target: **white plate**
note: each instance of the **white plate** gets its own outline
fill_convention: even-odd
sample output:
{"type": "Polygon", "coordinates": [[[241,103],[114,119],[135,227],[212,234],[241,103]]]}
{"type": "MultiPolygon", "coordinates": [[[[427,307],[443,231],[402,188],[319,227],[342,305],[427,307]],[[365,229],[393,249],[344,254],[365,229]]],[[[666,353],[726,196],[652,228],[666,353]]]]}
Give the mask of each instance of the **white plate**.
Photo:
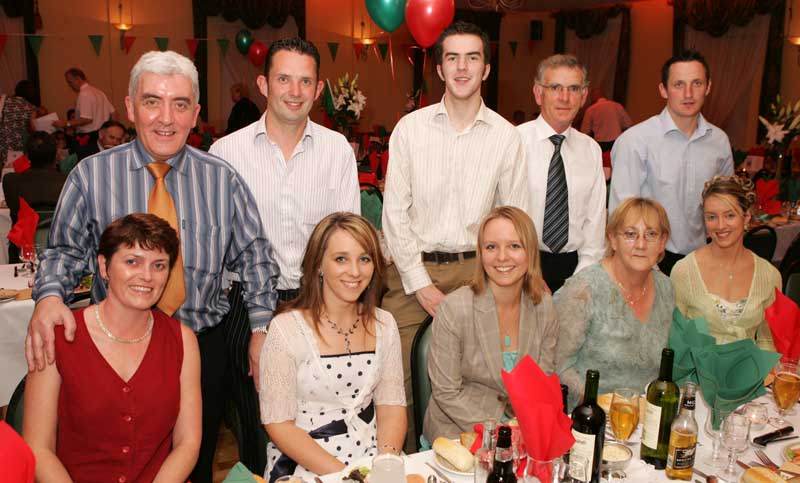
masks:
{"type": "Polygon", "coordinates": [[[350,474],[354,469],[361,467],[372,468],[372,457],[368,456],[363,456],[350,464],[343,470],[338,474],[338,481],[350,474]]]}
{"type": "Polygon", "coordinates": [[[445,459],[439,455],[434,452],[434,462],[437,467],[442,470],[449,473],[462,476],[470,476],[474,475],[474,470],[469,472],[464,472],[459,470],[454,467],[445,459]]]}

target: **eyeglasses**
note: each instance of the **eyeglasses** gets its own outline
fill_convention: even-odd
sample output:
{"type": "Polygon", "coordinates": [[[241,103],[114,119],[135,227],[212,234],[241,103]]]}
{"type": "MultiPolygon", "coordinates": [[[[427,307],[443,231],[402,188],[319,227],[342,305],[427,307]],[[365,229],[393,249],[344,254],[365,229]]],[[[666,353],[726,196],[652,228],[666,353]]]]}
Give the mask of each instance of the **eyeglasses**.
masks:
{"type": "Polygon", "coordinates": [[[565,91],[568,91],[570,95],[576,95],[582,92],[586,87],[583,85],[570,85],[566,86],[559,84],[550,84],[548,85],[540,84],[540,86],[550,93],[553,94],[561,94],[565,91]]]}
{"type": "Polygon", "coordinates": [[[660,240],[662,234],[657,230],[653,229],[649,229],[642,233],[634,229],[627,229],[622,232],[617,233],[622,236],[625,241],[629,243],[635,243],[641,235],[642,235],[647,243],[654,243],[660,240]]]}

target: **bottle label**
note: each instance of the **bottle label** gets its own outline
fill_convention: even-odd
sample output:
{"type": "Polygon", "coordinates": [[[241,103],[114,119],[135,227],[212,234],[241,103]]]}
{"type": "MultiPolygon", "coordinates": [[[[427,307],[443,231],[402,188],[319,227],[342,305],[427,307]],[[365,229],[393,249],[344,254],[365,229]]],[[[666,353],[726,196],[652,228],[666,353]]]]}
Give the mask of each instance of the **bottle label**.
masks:
{"type": "Polygon", "coordinates": [[[593,468],[595,449],[595,435],[582,433],[572,429],[572,434],[575,439],[575,442],[570,451],[570,455],[576,455],[585,458],[589,465],[584,470],[584,474],[574,474],[572,468],[570,468],[570,476],[580,481],[588,482],[591,478],[593,468]]]}
{"type": "Polygon", "coordinates": [[[685,448],[675,448],[668,456],[667,467],[676,470],[691,469],[694,465],[696,450],[696,445],[685,448]]]}
{"type": "Polygon", "coordinates": [[[653,449],[657,449],[658,446],[659,430],[662,408],[648,401],[646,403],[645,419],[643,426],[642,443],[647,447],[653,449]]]}
{"type": "Polygon", "coordinates": [[[695,399],[695,397],[685,397],[684,400],[682,407],[686,409],[694,411],[696,406],[695,399]]]}

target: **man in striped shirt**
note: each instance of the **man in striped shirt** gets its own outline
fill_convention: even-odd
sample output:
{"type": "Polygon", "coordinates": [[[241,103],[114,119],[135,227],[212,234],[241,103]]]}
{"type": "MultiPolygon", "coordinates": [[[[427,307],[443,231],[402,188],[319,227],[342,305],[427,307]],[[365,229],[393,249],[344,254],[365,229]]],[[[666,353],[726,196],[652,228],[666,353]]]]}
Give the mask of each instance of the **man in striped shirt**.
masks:
{"type": "MultiPolygon", "coordinates": [[[[308,240],[315,225],[328,214],[338,211],[360,212],[360,194],[356,162],[352,148],[344,136],[311,121],[308,116],[314,102],[321,94],[324,84],[319,78],[319,52],[313,44],[299,38],[288,38],[272,42],[266,57],[265,74],[257,77],[258,90],[268,99],[266,111],[259,120],[219,140],[211,146],[210,152],[229,162],[239,173],[252,191],[267,235],[275,249],[275,257],[280,269],[277,287],[280,301],[296,298],[300,284],[302,260],[308,240]]],[[[235,281],[229,295],[232,308],[226,324],[231,361],[229,379],[233,387],[232,394],[241,421],[242,439],[239,443],[241,460],[254,473],[263,474],[266,463],[266,439],[259,415],[259,400],[256,390],[259,380],[258,357],[248,362],[246,347],[260,348],[266,336],[266,325],[251,333],[246,314],[241,308],[240,285],[235,281]]]]}
{"type": "MultiPolygon", "coordinates": [[[[221,323],[230,306],[222,290],[223,268],[238,273],[242,280],[252,328],[264,327],[271,320],[277,297],[275,286],[278,270],[258,217],[252,207],[256,202],[241,177],[223,160],[185,145],[189,132],[195,124],[200,108],[197,70],[190,60],[174,52],[151,52],[144,55],[132,69],[128,95],[125,100],[129,119],[136,124],[138,139],[85,159],[70,173],[58,203],[48,241],[48,248],[43,252],[33,291],[36,306],[29,325],[26,347],[29,369],[34,370],[54,361],[54,325],[64,324],[66,339],[73,340],[76,321],[66,304],[84,273],[97,273],[97,251],[100,235],[110,222],[129,213],[148,212],[148,198],[157,184],[147,165],[156,162],[167,163],[170,168],[163,179],[177,213],[186,299],[173,316],[196,331],[200,348],[203,409],[203,437],[197,464],[191,476],[192,482],[211,482],[213,457],[222,414],[225,390],[224,371],[227,360],[221,323]]],[[[92,289],[93,300],[105,299],[106,289],[99,277],[95,277],[92,289]]]]}
{"type": "MultiPolygon", "coordinates": [[[[391,312],[397,321],[401,337],[409,414],[409,438],[414,436],[412,391],[410,385],[410,349],[415,335],[427,315],[434,316],[445,294],[467,283],[474,274],[478,228],[483,218],[496,205],[511,205],[527,209],[527,173],[520,136],[510,123],[484,105],[480,94],[481,84],[488,77],[490,68],[490,49],[488,35],[473,24],[457,21],[442,33],[435,46],[437,72],[445,84],[445,93],[441,102],[415,111],[402,118],[395,127],[389,142],[389,159],[382,224],[394,263],[387,272],[387,290],[382,307],[391,312]]],[[[414,448],[411,441],[407,439],[406,450],[414,448]]]]}

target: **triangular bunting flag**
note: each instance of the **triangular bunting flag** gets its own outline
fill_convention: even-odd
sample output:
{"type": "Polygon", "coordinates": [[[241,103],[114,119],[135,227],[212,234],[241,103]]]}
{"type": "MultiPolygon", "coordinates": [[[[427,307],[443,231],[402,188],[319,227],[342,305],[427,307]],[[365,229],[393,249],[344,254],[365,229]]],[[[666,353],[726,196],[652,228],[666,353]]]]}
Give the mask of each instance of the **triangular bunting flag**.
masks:
{"type": "Polygon", "coordinates": [[[354,41],[353,46],[354,52],[357,59],[360,59],[364,50],[365,45],[363,43],[355,42],[354,41]]]}
{"type": "Polygon", "coordinates": [[[199,40],[194,38],[190,38],[192,39],[186,39],[186,44],[190,54],[190,56],[193,60],[195,57],[196,51],[199,44],[199,40]]]}
{"type": "Polygon", "coordinates": [[[229,44],[229,40],[225,38],[220,38],[216,40],[222,56],[224,58],[226,55],[229,44]]]}
{"type": "Polygon", "coordinates": [[[532,55],[535,42],[534,40],[529,40],[528,43],[528,47],[529,55],[532,55]]]}
{"type": "Polygon", "coordinates": [[[337,55],[339,44],[338,42],[328,42],[327,44],[332,60],[335,61],[337,55]]]}
{"type": "Polygon", "coordinates": [[[33,52],[35,56],[38,56],[39,51],[43,40],[43,36],[39,35],[28,35],[27,37],[28,43],[33,52]]]}
{"type": "Polygon", "coordinates": [[[136,36],[132,36],[126,35],[124,38],[124,50],[127,55],[129,53],[131,48],[137,37],[136,36]]]}
{"type": "Polygon", "coordinates": [[[495,58],[497,54],[498,46],[498,42],[496,41],[491,41],[490,44],[492,58],[495,58]]]}
{"type": "Polygon", "coordinates": [[[100,55],[101,47],[102,47],[103,35],[89,35],[88,37],[95,52],[98,57],[100,55]]]}
{"type": "Polygon", "coordinates": [[[0,56],[2,56],[6,42],[7,42],[7,34],[0,34],[0,56]]]}
{"type": "Polygon", "coordinates": [[[509,41],[509,46],[511,50],[513,58],[514,56],[515,58],[518,45],[518,42],[516,41],[509,41]]]}
{"type": "Polygon", "coordinates": [[[170,38],[164,37],[154,37],[155,42],[157,45],[158,49],[162,52],[166,51],[168,47],[169,39],[170,38]]]}
{"type": "Polygon", "coordinates": [[[378,51],[379,49],[381,59],[384,61],[386,60],[387,52],[388,54],[389,44],[387,43],[378,43],[377,45],[378,51]]]}

